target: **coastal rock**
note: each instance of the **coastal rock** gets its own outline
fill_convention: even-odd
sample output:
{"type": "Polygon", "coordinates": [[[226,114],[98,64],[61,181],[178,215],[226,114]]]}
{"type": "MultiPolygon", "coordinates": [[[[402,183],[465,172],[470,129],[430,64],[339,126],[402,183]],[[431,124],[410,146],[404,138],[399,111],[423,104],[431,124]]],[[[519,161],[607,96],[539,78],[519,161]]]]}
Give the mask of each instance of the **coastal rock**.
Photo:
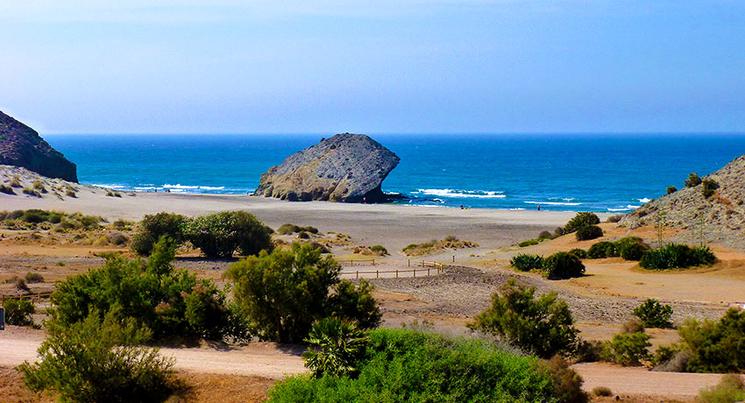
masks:
{"type": "Polygon", "coordinates": [[[255,195],[279,198],[284,200],[299,201],[322,200],[344,202],[362,202],[377,203],[385,200],[385,196],[381,189],[382,182],[398,164],[400,160],[397,155],[366,135],[343,133],[323,140],[318,144],[291,155],[281,164],[270,169],[262,175],[255,195]]]}
{"type": "Polygon", "coordinates": [[[681,241],[694,242],[718,242],[731,247],[745,250],[745,155],[737,158],[719,170],[702,179],[713,179],[719,186],[711,196],[705,197],[702,184],[691,188],[687,187],[648,203],[621,219],[620,225],[632,228],[648,225],[654,226],[661,225],[685,230],[675,236],[681,241]]]}
{"type": "Polygon", "coordinates": [[[49,178],[58,178],[77,183],[76,165],[65,158],[63,154],[53,148],[34,130],[0,111],[0,164],[23,167],[49,178]]]}

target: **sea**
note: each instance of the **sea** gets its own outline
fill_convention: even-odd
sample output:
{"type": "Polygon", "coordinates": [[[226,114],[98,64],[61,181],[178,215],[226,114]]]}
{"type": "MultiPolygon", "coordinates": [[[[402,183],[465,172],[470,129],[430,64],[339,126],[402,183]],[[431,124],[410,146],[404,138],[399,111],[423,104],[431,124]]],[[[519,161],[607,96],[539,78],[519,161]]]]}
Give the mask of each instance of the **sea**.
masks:
{"type": "MultiPolygon", "coordinates": [[[[703,175],[713,172],[738,156],[745,154],[745,134],[640,134],[385,134],[371,136],[400,156],[401,162],[383,183],[383,191],[404,197],[394,203],[447,208],[491,208],[515,210],[551,210],[626,213],[664,194],[670,185],[680,188],[690,171],[703,175]]],[[[206,194],[249,194],[258,186],[260,175],[292,153],[313,145],[328,134],[178,135],[122,135],[58,134],[45,136],[48,142],[77,164],[80,182],[126,191],[199,193],[206,194]]]]}

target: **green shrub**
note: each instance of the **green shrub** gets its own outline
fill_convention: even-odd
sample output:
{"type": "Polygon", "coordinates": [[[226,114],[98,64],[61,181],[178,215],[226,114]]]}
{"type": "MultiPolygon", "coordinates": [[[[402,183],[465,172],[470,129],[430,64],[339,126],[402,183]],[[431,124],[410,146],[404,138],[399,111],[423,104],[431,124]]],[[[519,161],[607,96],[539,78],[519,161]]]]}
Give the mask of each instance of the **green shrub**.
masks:
{"type": "Polygon", "coordinates": [[[600,219],[596,214],[589,212],[579,212],[565,225],[564,229],[564,233],[569,233],[574,232],[583,227],[589,226],[596,225],[600,223],[600,219]]]}
{"type": "Polygon", "coordinates": [[[156,214],[144,216],[139,225],[138,230],[132,238],[131,247],[133,251],[142,256],[147,256],[152,252],[154,244],[162,237],[167,237],[174,241],[177,245],[184,241],[184,227],[187,221],[186,217],[182,215],[173,213],[162,212],[156,214]]]}
{"type": "Polygon", "coordinates": [[[614,257],[618,256],[618,252],[614,243],[606,241],[602,241],[592,245],[588,250],[588,258],[593,259],[605,258],[610,257],[614,257]]]}
{"type": "Polygon", "coordinates": [[[576,362],[595,362],[601,360],[603,352],[604,343],[600,341],[590,340],[592,341],[582,340],[578,340],[573,356],[576,362]]]}
{"type": "Polygon", "coordinates": [[[479,314],[472,323],[468,324],[469,328],[488,334],[496,335],[503,338],[511,344],[544,358],[548,358],[559,353],[567,354],[574,351],[577,341],[577,333],[571,313],[567,304],[558,298],[556,293],[550,293],[535,297],[535,287],[526,287],[517,283],[512,279],[501,287],[499,292],[492,296],[491,306],[479,314]]]}
{"type": "Polygon", "coordinates": [[[41,193],[34,189],[29,187],[24,187],[22,191],[22,193],[32,196],[41,198],[42,197],[41,193]]]}
{"type": "Polygon", "coordinates": [[[659,248],[653,249],[645,252],[640,261],[640,266],[644,268],[651,269],[662,270],[678,268],[685,268],[693,266],[706,265],[711,265],[716,262],[716,257],[707,246],[691,247],[681,244],[675,244],[671,243],[659,248]]]}
{"type": "Polygon", "coordinates": [[[552,280],[559,279],[566,279],[576,277],[581,277],[585,271],[585,267],[577,256],[566,252],[557,252],[544,259],[542,267],[545,277],[552,280]]]}
{"type": "Polygon", "coordinates": [[[634,315],[640,319],[644,327],[653,328],[672,328],[673,326],[671,319],[672,318],[673,310],[670,305],[664,305],[655,299],[648,299],[633,310],[634,315]]]}
{"type": "Polygon", "coordinates": [[[560,356],[556,355],[549,360],[541,363],[544,369],[549,375],[553,384],[554,396],[558,402],[571,402],[582,403],[588,401],[588,396],[582,389],[582,385],[583,381],[580,375],[570,368],[568,362],[560,356]]]}
{"type": "Polygon", "coordinates": [[[120,232],[112,232],[107,235],[107,242],[108,242],[113,245],[119,246],[123,246],[127,244],[129,242],[129,238],[124,234],[120,232]]]}
{"type": "Polygon", "coordinates": [[[370,250],[374,253],[379,256],[385,256],[389,254],[386,248],[382,245],[377,244],[375,245],[370,246],[370,250]]]}
{"type": "Polygon", "coordinates": [[[617,215],[612,215],[607,217],[606,222],[611,223],[617,223],[621,221],[624,217],[624,215],[622,214],[615,214],[617,215]]]}
{"type": "Polygon", "coordinates": [[[521,271],[526,271],[537,270],[542,268],[543,260],[542,256],[527,254],[518,254],[512,258],[510,262],[511,266],[521,271]]]}
{"type": "Polygon", "coordinates": [[[29,326],[33,325],[33,321],[32,316],[35,312],[34,304],[30,300],[10,297],[3,300],[2,304],[5,311],[5,319],[8,325],[23,326],[29,326]]]}
{"type": "Polygon", "coordinates": [[[729,309],[719,321],[705,320],[701,321],[690,319],[679,327],[678,331],[685,349],[691,353],[685,369],[690,372],[745,372],[745,320],[745,310],[729,309]]]}
{"type": "Polygon", "coordinates": [[[321,256],[320,251],[307,244],[293,244],[291,250],[278,249],[269,254],[263,252],[257,257],[251,256],[229,266],[226,276],[234,282],[235,300],[251,320],[260,339],[282,342],[300,342],[307,336],[313,322],[332,315],[342,319],[359,321],[361,327],[376,327],[380,320],[380,311],[371,294],[372,286],[366,282],[361,282],[357,288],[350,281],[339,281],[340,265],[330,256],[321,256]]]}
{"type": "Polygon", "coordinates": [[[632,333],[620,333],[615,335],[605,346],[603,353],[603,358],[607,361],[613,362],[625,366],[636,366],[641,365],[643,360],[649,359],[649,355],[648,348],[652,346],[649,342],[649,337],[646,333],[640,332],[632,333]]]}
{"type": "Polygon", "coordinates": [[[699,392],[699,400],[703,403],[735,403],[745,401],[745,383],[741,375],[735,374],[727,374],[722,377],[720,381],[716,386],[704,389],[699,392]]]}
{"type": "Polygon", "coordinates": [[[667,195],[674,193],[678,190],[677,187],[673,186],[668,186],[666,190],[666,194],[669,194],[667,195]]]}
{"type": "Polygon", "coordinates": [[[122,318],[131,317],[150,329],[155,339],[160,340],[172,338],[243,339],[247,335],[241,329],[238,316],[226,305],[225,296],[211,280],[197,280],[195,275],[186,270],[175,270],[171,264],[175,253],[175,244],[163,237],[155,246],[147,262],[140,259],[127,259],[117,255],[109,256],[102,267],[91,270],[84,274],[70,277],[57,286],[51,297],[52,306],[50,313],[52,322],[61,326],[69,326],[85,319],[91,311],[108,312],[115,308],[122,318]]]}
{"type": "Polygon", "coordinates": [[[469,339],[451,339],[439,335],[400,329],[378,329],[370,332],[370,342],[364,358],[359,365],[357,378],[326,376],[316,378],[306,375],[291,377],[276,384],[269,392],[269,402],[346,402],[375,401],[396,402],[400,401],[439,402],[533,401],[558,402],[563,396],[583,396],[578,384],[579,378],[568,368],[552,368],[532,357],[521,356],[505,351],[489,341],[469,339]]]}
{"type": "Polygon", "coordinates": [[[599,226],[595,225],[589,225],[578,228],[575,234],[575,236],[578,241],[589,240],[595,239],[603,236],[603,231],[599,226]]]}
{"type": "Polygon", "coordinates": [[[307,233],[318,234],[319,230],[315,227],[309,226],[302,227],[294,224],[283,224],[277,229],[277,233],[281,235],[290,235],[294,233],[307,232],[307,233]]]}
{"type": "Polygon", "coordinates": [[[27,272],[24,278],[27,283],[42,283],[44,282],[44,278],[40,273],[34,272],[27,272]]]}
{"type": "Polygon", "coordinates": [[[645,328],[644,324],[640,319],[636,318],[632,318],[623,323],[622,330],[623,333],[631,333],[644,332],[645,328]]]}
{"type": "Polygon", "coordinates": [[[569,253],[572,254],[580,259],[584,259],[588,257],[587,251],[584,250],[579,248],[577,248],[570,250],[569,253]]]}
{"type": "Polygon", "coordinates": [[[364,354],[368,340],[363,331],[359,330],[355,323],[341,320],[336,318],[325,318],[315,322],[312,326],[306,341],[308,348],[303,354],[303,359],[306,367],[310,369],[314,377],[320,377],[324,375],[335,376],[356,376],[358,363],[364,354]]]}
{"type": "Polygon", "coordinates": [[[193,245],[201,250],[204,255],[210,258],[231,258],[236,251],[245,256],[256,255],[263,250],[271,250],[273,246],[271,240],[272,230],[263,224],[251,214],[243,211],[230,211],[211,214],[194,218],[188,221],[186,225],[186,237],[193,245]]]}
{"type": "Polygon", "coordinates": [[[98,312],[92,312],[82,321],[66,327],[50,327],[50,334],[39,349],[40,360],[35,363],[24,363],[19,368],[26,384],[33,391],[55,391],[64,401],[85,402],[130,402],[134,401],[151,402],[165,401],[171,394],[176,384],[173,379],[173,359],[162,358],[155,349],[134,346],[147,340],[149,336],[147,330],[138,327],[133,318],[120,322],[117,315],[110,313],[102,321],[98,312]]]}
{"type": "Polygon", "coordinates": [[[625,237],[615,241],[615,248],[619,256],[626,260],[635,261],[639,261],[642,257],[650,248],[647,244],[643,242],[641,238],[635,237],[625,237]]]}
{"type": "Polygon", "coordinates": [[[529,239],[531,240],[527,240],[519,242],[518,245],[520,247],[524,247],[536,245],[543,241],[542,239],[529,239]]]}
{"type": "Polygon", "coordinates": [[[685,182],[685,186],[689,188],[695,187],[701,184],[702,182],[701,178],[699,177],[697,173],[693,172],[691,172],[685,182]]]}
{"type": "Polygon", "coordinates": [[[718,183],[712,179],[704,179],[702,182],[702,193],[705,198],[708,198],[712,196],[719,187],[718,183]]]}
{"type": "Polygon", "coordinates": [[[599,386],[592,389],[592,395],[599,397],[608,397],[613,396],[613,394],[610,388],[602,386],[599,386]]]}
{"type": "Polygon", "coordinates": [[[540,232],[537,238],[542,240],[553,239],[554,237],[554,236],[551,232],[547,231],[543,231],[541,232],[540,232]]]}

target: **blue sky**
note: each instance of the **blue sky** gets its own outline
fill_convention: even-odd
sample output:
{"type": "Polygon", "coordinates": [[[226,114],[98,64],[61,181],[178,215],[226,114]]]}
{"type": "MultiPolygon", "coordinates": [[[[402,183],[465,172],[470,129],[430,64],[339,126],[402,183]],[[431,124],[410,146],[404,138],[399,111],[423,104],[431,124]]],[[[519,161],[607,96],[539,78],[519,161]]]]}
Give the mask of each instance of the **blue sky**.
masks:
{"type": "Polygon", "coordinates": [[[554,132],[745,132],[745,1],[658,1],[378,0],[269,1],[206,0],[112,1],[88,0],[11,0],[0,2],[0,108],[45,133],[320,133],[346,131],[371,133],[554,132]]]}

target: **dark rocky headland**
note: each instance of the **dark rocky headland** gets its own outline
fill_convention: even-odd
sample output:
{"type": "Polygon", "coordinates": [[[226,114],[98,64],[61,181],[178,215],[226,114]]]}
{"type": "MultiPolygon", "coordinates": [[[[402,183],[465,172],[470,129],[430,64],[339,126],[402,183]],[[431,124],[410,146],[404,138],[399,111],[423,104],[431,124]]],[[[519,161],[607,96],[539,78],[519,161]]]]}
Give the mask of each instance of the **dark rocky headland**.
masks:
{"type": "Polygon", "coordinates": [[[291,155],[281,164],[270,169],[262,175],[255,195],[278,198],[291,201],[307,201],[316,200],[359,203],[379,203],[388,200],[381,188],[382,182],[398,164],[400,160],[397,155],[366,135],[345,133],[338,134],[315,145],[291,155]]]}
{"type": "Polygon", "coordinates": [[[10,165],[24,168],[50,178],[58,178],[72,182],[78,182],[76,169],[76,165],[65,158],[63,154],[53,148],[34,130],[0,111],[0,165],[10,165]]]}

